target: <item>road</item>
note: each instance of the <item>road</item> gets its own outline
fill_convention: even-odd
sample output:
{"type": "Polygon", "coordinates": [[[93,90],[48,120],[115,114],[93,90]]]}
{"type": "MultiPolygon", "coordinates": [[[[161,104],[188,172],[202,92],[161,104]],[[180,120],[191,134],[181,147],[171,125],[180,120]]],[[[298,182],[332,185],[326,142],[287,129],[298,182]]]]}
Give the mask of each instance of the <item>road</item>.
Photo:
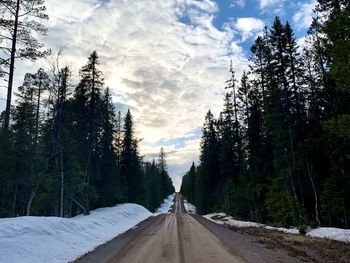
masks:
{"type": "MultiPolygon", "coordinates": [[[[273,239],[274,234],[267,232],[255,234],[233,231],[225,227],[216,224],[198,215],[190,214],[186,213],[181,196],[177,194],[174,201],[174,205],[170,214],[162,214],[148,219],[142,222],[134,228],[92,251],[76,261],[78,263],[84,263],[88,262],[99,263],[113,262],[124,263],[182,263],[186,262],[191,263],[207,263],[211,262],[218,263],[265,262],[332,262],[332,260],[323,261],[321,257],[315,258],[316,253],[311,253],[313,257],[311,257],[303,250],[299,250],[292,245],[297,242],[293,236],[290,244],[288,243],[281,243],[280,240],[284,240],[286,235],[282,234],[273,239]]],[[[302,245],[301,241],[297,241],[302,245]]],[[[300,246],[304,249],[304,245],[300,246]]]]}

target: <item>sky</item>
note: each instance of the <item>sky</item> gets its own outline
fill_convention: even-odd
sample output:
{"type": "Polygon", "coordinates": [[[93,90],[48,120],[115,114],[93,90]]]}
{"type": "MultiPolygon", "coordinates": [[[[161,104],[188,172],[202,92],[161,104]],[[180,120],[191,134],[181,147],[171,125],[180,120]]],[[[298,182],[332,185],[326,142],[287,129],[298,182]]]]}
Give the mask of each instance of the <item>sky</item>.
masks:
{"type": "MultiPolygon", "coordinates": [[[[201,129],[206,112],[210,109],[217,116],[223,106],[223,99],[225,80],[229,78],[228,70],[231,59],[238,78],[247,67],[250,47],[255,39],[262,31],[265,25],[270,26],[276,15],[281,17],[282,21],[288,20],[295,31],[295,35],[301,46],[311,21],[316,0],[298,0],[294,1],[278,0],[72,0],[68,1],[56,0],[46,0],[47,12],[51,19],[46,24],[48,28],[48,34],[40,39],[46,46],[54,51],[63,46],[65,50],[60,63],[70,66],[78,82],[79,68],[87,63],[87,57],[95,50],[99,55],[106,85],[111,88],[116,109],[125,112],[129,107],[135,121],[135,132],[137,137],[141,139],[140,152],[147,161],[157,157],[161,146],[166,150],[169,172],[176,188],[179,189],[182,177],[189,168],[192,162],[198,163],[201,129]]],[[[49,60],[42,60],[35,64],[29,61],[18,61],[16,67],[15,86],[19,86],[25,72],[35,72],[39,65],[49,68],[49,60]]],[[[0,86],[0,107],[3,108],[6,89],[0,86]]]]}

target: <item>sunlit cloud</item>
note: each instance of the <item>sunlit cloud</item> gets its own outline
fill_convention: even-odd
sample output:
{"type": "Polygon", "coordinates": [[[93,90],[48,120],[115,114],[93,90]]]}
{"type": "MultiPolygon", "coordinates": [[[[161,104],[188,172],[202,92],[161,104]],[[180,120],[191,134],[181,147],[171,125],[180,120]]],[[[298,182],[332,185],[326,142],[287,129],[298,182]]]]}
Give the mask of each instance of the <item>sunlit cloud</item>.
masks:
{"type": "Polygon", "coordinates": [[[285,0],[259,0],[259,6],[260,10],[264,13],[273,13],[280,16],[284,14],[284,4],[285,0]]]}
{"type": "Polygon", "coordinates": [[[252,17],[249,17],[245,18],[238,18],[235,23],[234,28],[241,34],[241,38],[243,42],[244,41],[248,39],[248,38],[255,37],[263,31],[265,24],[262,20],[257,18],[252,17]]]}
{"type": "Polygon", "coordinates": [[[246,62],[243,50],[235,42],[233,29],[229,27],[219,29],[213,25],[213,19],[219,10],[217,4],[210,0],[201,1],[189,0],[184,1],[166,0],[145,1],[141,0],[129,1],[116,0],[112,1],[90,1],[86,0],[70,1],[51,0],[47,2],[50,18],[48,35],[43,40],[49,48],[55,49],[59,46],[66,46],[63,61],[71,66],[74,74],[78,75],[79,68],[86,63],[87,57],[94,49],[100,55],[101,69],[104,73],[105,82],[112,90],[115,104],[121,106],[121,110],[131,107],[136,126],[136,135],[142,139],[140,150],[147,161],[158,154],[163,141],[182,140],[182,145],[176,148],[170,146],[165,148],[171,153],[168,155],[169,169],[177,186],[184,171],[188,169],[191,163],[198,160],[199,134],[194,138],[190,136],[202,126],[206,111],[210,108],[216,115],[221,110],[223,102],[222,94],[228,74],[229,61],[233,59],[239,75],[242,68],[241,64],[246,62]],[[187,17],[189,22],[182,21],[180,17],[187,17]]]}
{"type": "MultiPolygon", "coordinates": [[[[178,187],[182,176],[194,160],[198,162],[200,131],[206,113],[210,108],[217,117],[222,107],[225,81],[229,76],[228,67],[232,59],[238,80],[242,72],[247,68],[250,42],[262,31],[265,21],[271,21],[273,16],[283,14],[285,9],[292,8],[294,16],[289,18],[300,30],[310,24],[312,6],[316,1],[299,1],[291,3],[283,0],[258,0],[258,6],[253,6],[253,1],[235,0],[224,2],[209,0],[135,0],[131,1],[119,0],[76,0],[72,1],[46,0],[50,19],[47,23],[48,35],[42,39],[46,46],[54,50],[61,46],[65,47],[64,54],[61,60],[61,65],[68,65],[72,68],[74,85],[79,81],[79,69],[87,62],[87,58],[94,49],[100,56],[100,67],[104,74],[105,84],[111,88],[116,109],[125,112],[130,107],[135,120],[136,136],[141,139],[140,150],[146,161],[158,156],[160,147],[164,146],[168,154],[169,169],[175,183],[178,187]],[[225,13],[224,7],[229,9],[232,14],[219,21],[221,13],[225,13]],[[246,17],[237,17],[236,9],[247,13],[246,17]],[[256,15],[256,9],[261,11],[256,15]]],[[[50,61],[42,60],[37,63],[17,61],[15,87],[19,86],[25,73],[36,71],[39,66],[50,68],[50,61]]],[[[4,108],[6,93],[6,88],[0,86],[0,109],[4,108]]],[[[299,44],[304,43],[299,35],[299,44]]]]}

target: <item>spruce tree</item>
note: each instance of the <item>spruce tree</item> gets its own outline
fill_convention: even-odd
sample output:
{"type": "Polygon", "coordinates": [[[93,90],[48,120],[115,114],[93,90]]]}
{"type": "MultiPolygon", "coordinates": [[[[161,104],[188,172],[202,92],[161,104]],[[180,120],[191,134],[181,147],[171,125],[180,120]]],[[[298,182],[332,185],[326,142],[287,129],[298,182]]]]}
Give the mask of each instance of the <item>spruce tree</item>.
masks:
{"type": "Polygon", "coordinates": [[[200,165],[199,175],[195,183],[197,187],[196,190],[196,204],[199,212],[203,213],[207,213],[214,210],[217,205],[217,191],[219,175],[220,175],[219,158],[220,147],[215,126],[215,120],[213,114],[209,111],[205,118],[205,122],[203,128],[203,134],[201,142],[200,165]]]}
{"type": "Polygon", "coordinates": [[[76,137],[75,138],[79,145],[81,162],[85,168],[83,178],[81,178],[81,195],[79,204],[83,206],[86,214],[90,209],[90,202],[98,200],[98,193],[91,183],[97,180],[97,163],[98,159],[97,152],[97,144],[99,140],[99,131],[100,127],[99,124],[101,104],[101,91],[104,85],[102,76],[102,72],[98,68],[99,64],[99,60],[96,50],[88,57],[88,62],[80,71],[81,80],[79,84],[75,89],[73,102],[74,112],[73,118],[74,124],[73,129],[76,137]]]}
{"type": "Polygon", "coordinates": [[[99,175],[94,185],[99,193],[100,199],[95,206],[98,207],[110,206],[125,200],[121,189],[123,188],[120,171],[117,166],[117,154],[113,143],[116,131],[115,128],[115,110],[112,101],[111,93],[108,87],[103,95],[100,112],[99,111],[100,117],[101,133],[100,145],[98,146],[99,152],[99,158],[98,171],[99,175]]]}
{"type": "Polygon", "coordinates": [[[350,5],[348,1],[342,0],[337,1],[319,1],[316,10],[319,14],[325,18],[324,22],[319,24],[319,31],[325,36],[320,40],[325,56],[327,65],[329,69],[325,74],[328,81],[324,92],[325,102],[325,114],[326,120],[321,124],[326,132],[326,139],[328,143],[328,152],[331,176],[324,182],[323,189],[323,194],[328,197],[322,200],[323,211],[327,211],[327,223],[348,227],[350,218],[350,206],[348,205],[350,201],[350,195],[347,190],[350,185],[348,162],[349,150],[349,133],[344,127],[350,126],[350,108],[349,103],[350,97],[349,74],[349,51],[350,5]],[[335,208],[331,211],[328,204],[332,202],[335,203],[335,208]],[[337,189],[336,193],[333,191],[337,189]]]}
{"type": "Polygon", "coordinates": [[[126,185],[127,201],[142,204],[144,203],[144,187],[142,170],[141,161],[138,150],[138,141],[135,137],[134,132],[134,124],[132,116],[129,109],[124,119],[123,136],[121,158],[120,164],[121,172],[122,176],[124,176],[126,180],[126,185]]]}
{"type": "Polygon", "coordinates": [[[221,137],[220,144],[221,142],[220,153],[220,169],[219,186],[218,192],[223,193],[219,201],[225,204],[225,207],[230,211],[230,197],[231,199],[230,193],[232,192],[231,188],[238,184],[239,176],[239,158],[236,149],[235,131],[234,114],[234,106],[232,102],[232,93],[226,93],[224,103],[224,109],[221,115],[222,116],[221,127],[220,126],[221,133],[221,137]]]}

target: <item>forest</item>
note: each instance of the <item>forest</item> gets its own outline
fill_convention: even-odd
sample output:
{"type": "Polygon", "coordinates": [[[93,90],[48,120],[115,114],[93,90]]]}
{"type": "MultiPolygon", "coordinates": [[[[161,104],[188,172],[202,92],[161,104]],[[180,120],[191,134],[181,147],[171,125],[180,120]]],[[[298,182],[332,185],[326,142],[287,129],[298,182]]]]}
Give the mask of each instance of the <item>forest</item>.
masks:
{"type": "Polygon", "coordinates": [[[113,104],[110,89],[104,87],[102,73],[98,68],[99,63],[97,53],[93,52],[89,58],[87,64],[80,69],[81,80],[76,87],[72,86],[70,69],[66,66],[53,75],[40,68],[35,74],[27,73],[22,84],[18,89],[16,104],[11,113],[11,124],[8,130],[1,129],[0,150],[0,176],[1,196],[0,215],[4,217],[19,215],[50,215],[71,216],[81,212],[87,213],[92,209],[128,202],[143,204],[152,211],[158,207],[165,197],[174,192],[171,179],[168,175],[165,152],[161,149],[158,162],[144,162],[138,150],[138,140],[134,134],[134,122],[129,110],[122,120],[121,111],[117,112],[113,104]]]}
{"type": "Polygon", "coordinates": [[[277,17],[270,28],[266,28],[263,34],[257,38],[251,48],[249,66],[239,82],[235,79],[235,73],[231,64],[230,70],[231,76],[227,82],[223,108],[219,116],[215,118],[210,110],[206,115],[202,131],[199,165],[193,165],[183,178],[181,192],[191,203],[195,204],[200,213],[205,214],[216,211],[224,211],[238,219],[273,224],[279,226],[322,226],[350,227],[350,49],[350,2],[345,0],[337,1],[318,1],[313,22],[308,32],[304,48],[299,47],[290,24],[277,17]]]}
{"type": "Polygon", "coordinates": [[[162,203],[163,199],[175,191],[167,171],[165,151],[161,148],[158,160],[151,162],[144,161],[139,152],[139,140],[134,133],[134,121],[129,109],[123,117],[121,112],[117,111],[113,103],[111,90],[105,86],[97,52],[92,52],[86,63],[79,71],[79,82],[75,84],[73,75],[69,66],[61,66],[63,48],[55,52],[45,49],[44,45],[38,41],[37,36],[46,34],[44,23],[48,18],[43,0],[29,0],[17,1],[7,0],[0,3],[0,76],[6,79],[8,91],[6,109],[0,116],[0,217],[32,215],[70,217],[81,213],[88,214],[92,209],[130,202],[141,204],[153,212],[162,203]],[[50,69],[38,68],[36,73],[27,73],[15,95],[15,104],[11,101],[15,75],[15,61],[21,59],[35,62],[40,58],[47,58],[51,65],[50,69]]]}

